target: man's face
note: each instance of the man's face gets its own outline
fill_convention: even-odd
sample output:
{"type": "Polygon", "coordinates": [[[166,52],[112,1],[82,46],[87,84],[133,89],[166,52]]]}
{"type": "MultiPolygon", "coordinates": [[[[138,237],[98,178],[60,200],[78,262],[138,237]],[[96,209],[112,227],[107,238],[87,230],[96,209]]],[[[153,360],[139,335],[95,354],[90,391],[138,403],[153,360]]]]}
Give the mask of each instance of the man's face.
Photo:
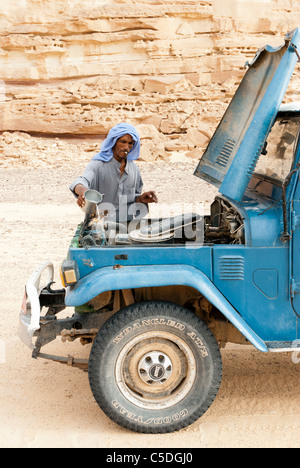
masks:
{"type": "Polygon", "coordinates": [[[114,158],[120,162],[123,160],[126,160],[128,155],[130,151],[133,147],[134,143],[132,136],[127,134],[118,139],[113,149],[113,154],[114,158]]]}

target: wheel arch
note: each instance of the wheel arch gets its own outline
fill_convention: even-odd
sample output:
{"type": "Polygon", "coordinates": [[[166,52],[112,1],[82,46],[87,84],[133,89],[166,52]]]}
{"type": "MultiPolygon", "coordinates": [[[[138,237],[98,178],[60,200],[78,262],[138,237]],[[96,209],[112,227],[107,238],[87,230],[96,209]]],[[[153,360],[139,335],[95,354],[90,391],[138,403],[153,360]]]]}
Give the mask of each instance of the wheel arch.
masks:
{"type": "Polygon", "coordinates": [[[263,340],[251,329],[245,321],[221,293],[206,275],[196,268],[188,265],[148,265],[146,266],[136,266],[104,267],[96,270],[84,277],[74,286],[67,288],[65,302],[66,306],[76,307],[85,304],[98,295],[106,291],[113,291],[127,289],[132,289],[157,286],[188,286],[192,287],[198,291],[232,323],[246,339],[250,341],[257,349],[264,352],[269,351],[263,340]]]}

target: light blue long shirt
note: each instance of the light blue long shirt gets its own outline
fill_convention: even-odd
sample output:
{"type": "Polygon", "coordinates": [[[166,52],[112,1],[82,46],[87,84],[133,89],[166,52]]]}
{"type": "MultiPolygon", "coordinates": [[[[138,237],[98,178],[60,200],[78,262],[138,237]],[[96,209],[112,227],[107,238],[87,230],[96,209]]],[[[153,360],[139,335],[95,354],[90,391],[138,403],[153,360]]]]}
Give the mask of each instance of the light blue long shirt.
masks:
{"type": "Polygon", "coordinates": [[[134,161],[128,160],[122,177],[120,169],[121,164],[113,158],[108,162],[97,160],[93,160],[89,162],[82,176],[76,178],[74,182],[70,185],[70,189],[76,197],[75,190],[76,185],[81,184],[89,189],[93,189],[98,191],[104,195],[103,201],[98,207],[102,210],[110,208],[110,213],[113,206],[116,211],[116,220],[123,221],[132,219],[138,210],[134,205],[135,199],[142,193],[143,183],[139,168],[134,161]]]}

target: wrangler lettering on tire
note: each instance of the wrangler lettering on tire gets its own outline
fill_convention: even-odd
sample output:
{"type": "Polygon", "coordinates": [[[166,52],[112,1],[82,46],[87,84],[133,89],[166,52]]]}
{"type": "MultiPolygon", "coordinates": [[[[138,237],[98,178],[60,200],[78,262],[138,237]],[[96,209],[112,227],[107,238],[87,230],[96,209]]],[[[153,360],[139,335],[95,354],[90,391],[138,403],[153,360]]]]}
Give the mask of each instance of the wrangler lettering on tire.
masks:
{"type": "Polygon", "coordinates": [[[121,310],[107,321],[94,340],[89,361],[89,378],[92,391],[99,406],[113,421],[133,431],[148,433],[163,433],[175,431],[192,424],[209,408],[216,396],[220,385],[222,373],[222,364],[218,344],[208,327],[190,311],[173,303],[151,301],[133,305],[121,310]]]}

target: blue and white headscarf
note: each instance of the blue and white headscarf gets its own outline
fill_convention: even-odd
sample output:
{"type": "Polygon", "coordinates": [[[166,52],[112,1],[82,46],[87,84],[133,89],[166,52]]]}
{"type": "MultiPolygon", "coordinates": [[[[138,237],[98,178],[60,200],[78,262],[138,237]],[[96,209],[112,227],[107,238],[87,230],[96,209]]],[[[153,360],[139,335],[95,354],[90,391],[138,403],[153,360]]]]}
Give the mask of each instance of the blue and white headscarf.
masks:
{"type": "Polygon", "coordinates": [[[118,139],[127,134],[131,135],[134,141],[134,144],[128,155],[128,160],[137,160],[140,155],[140,147],[141,145],[140,138],[136,129],[132,125],[125,123],[118,124],[110,130],[107,137],[102,144],[100,152],[96,154],[93,158],[93,160],[98,160],[106,162],[110,161],[113,157],[113,149],[118,139]]]}

